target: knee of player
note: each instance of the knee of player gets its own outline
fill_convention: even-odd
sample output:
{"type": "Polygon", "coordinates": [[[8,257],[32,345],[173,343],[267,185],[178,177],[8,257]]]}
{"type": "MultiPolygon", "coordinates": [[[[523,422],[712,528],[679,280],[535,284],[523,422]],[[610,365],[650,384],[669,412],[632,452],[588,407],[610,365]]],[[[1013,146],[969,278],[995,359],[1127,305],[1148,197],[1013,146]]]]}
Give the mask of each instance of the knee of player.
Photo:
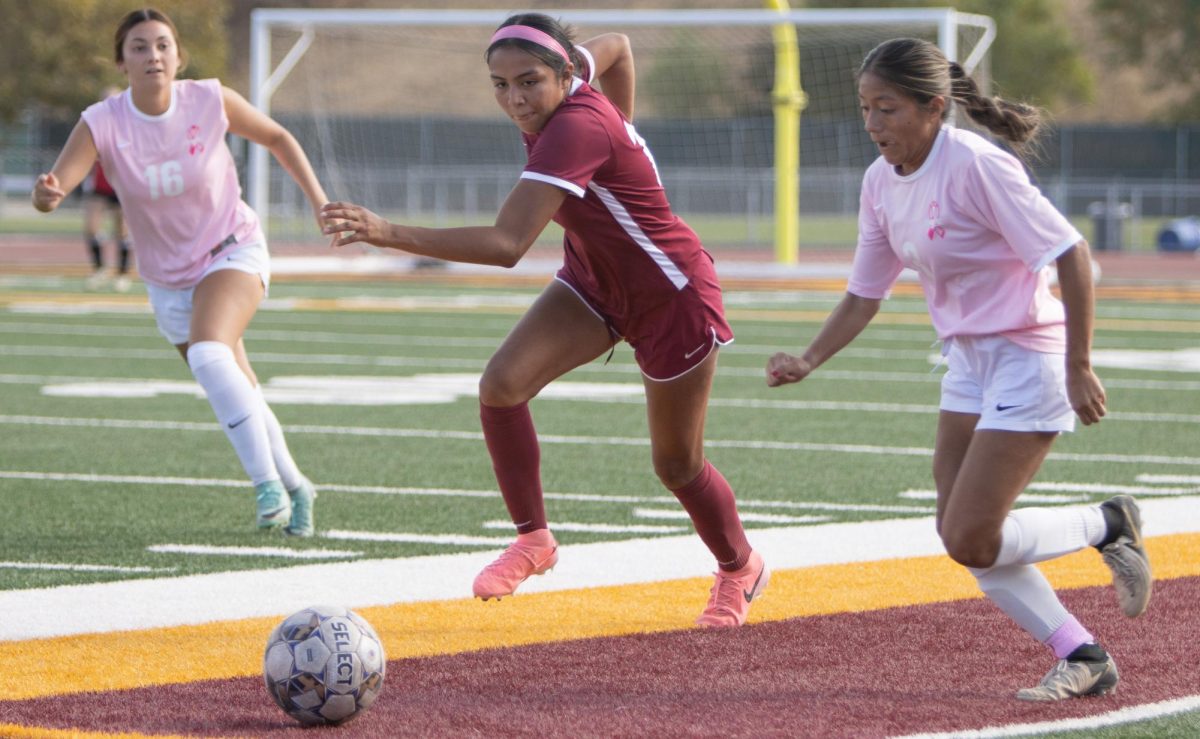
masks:
{"type": "Polygon", "coordinates": [[[479,398],[482,403],[489,406],[500,408],[510,407],[528,401],[532,396],[519,380],[509,372],[489,366],[482,375],[479,382],[479,398]]]}
{"type": "Polygon", "coordinates": [[[678,490],[688,485],[699,475],[703,468],[703,455],[683,454],[655,454],[653,461],[655,473],[665,487],[671,490],[678,490]]]}
{"type": "Polygon", "coordinates": [[[948,556],[957,563],[969,568],[978,569],[985,569],[992,566],[995,562],[999,551],[998,542],[992,542],[990,537],[984,536],[977,532],[949,527],[943,525],[940,535],[948,556]]]}

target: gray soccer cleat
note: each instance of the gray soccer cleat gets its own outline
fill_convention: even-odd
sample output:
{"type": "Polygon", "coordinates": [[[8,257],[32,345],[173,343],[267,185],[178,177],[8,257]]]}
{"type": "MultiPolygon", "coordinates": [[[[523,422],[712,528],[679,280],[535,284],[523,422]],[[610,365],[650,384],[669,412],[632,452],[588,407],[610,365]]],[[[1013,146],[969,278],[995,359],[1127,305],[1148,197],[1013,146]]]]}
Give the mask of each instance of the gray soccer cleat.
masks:
{"type": "Polygon", "coordinates": [[[1131,618],[1141,615],[1147,608],[1152,592],[1153,583],[1150,565],[1143,546],[1140,511],[1134,499],[1127,495],[1118,495],[1100,505],[1120,512],[1123,522],[1116,539],[1101,549],[1103,560],[1112,572],[1113,583],[1123,614],[1131,618]]]}
{"type": "Polygon", "coordinates": [[[1047,702],[1080,697],[1104,695],[1115,692],[1119,677],[1116,665],[1111,656],[1107,655],[1104,662],[1058,660],[1056,664],[1042,679],[1037,687],[1019,690],[1015,695],[1019,700],[1038,702],[1047,702]]]}

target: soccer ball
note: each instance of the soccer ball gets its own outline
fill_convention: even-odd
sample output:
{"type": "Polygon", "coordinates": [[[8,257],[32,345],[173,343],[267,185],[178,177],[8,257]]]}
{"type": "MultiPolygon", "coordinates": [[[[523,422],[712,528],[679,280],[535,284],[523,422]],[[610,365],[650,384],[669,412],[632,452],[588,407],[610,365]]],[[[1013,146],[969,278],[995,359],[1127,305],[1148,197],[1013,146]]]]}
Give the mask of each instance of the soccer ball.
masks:
{"type": "Polygon", "coordinates": [[[263,670],[266,689],[279,707],[290,716],[305,725],[341,724],[362,713],[374,703],[383,688],[386,661],[381,641],[366,620],[349,609],[337,606],[314,606],[298,611],[285,619],[270,633],[264,655],[263,670]]]}

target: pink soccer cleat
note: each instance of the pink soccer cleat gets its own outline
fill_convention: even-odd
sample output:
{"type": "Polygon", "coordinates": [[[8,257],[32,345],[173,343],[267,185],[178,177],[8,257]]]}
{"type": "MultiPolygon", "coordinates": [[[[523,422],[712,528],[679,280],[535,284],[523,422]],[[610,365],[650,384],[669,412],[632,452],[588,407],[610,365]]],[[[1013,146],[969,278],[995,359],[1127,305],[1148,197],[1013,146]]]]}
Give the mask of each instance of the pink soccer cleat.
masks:
{"type": "Polygon", "coordinates": [[[709,628],[731,628],[740,626],[745,623],[751,603],[762,591],[769,581],[769,572],[757,551],[752,551],[749,560],[741,569],[731,572],[720,570],[716,572],[716,580],[711,590],[710,598],[704,610],[696,622],[699,626],[709,628]]]}
{"type": "Polygon", "coordinates": [[[516,542],[508,547],[498,558],[482,570],[473,583],[474,596],[485,600],[511,595],[520,584],[533,575],[541,575],[553,568],[558,562],[557,543],[548,529],[540,529],[531,533],[518,535],[516,542]]]}

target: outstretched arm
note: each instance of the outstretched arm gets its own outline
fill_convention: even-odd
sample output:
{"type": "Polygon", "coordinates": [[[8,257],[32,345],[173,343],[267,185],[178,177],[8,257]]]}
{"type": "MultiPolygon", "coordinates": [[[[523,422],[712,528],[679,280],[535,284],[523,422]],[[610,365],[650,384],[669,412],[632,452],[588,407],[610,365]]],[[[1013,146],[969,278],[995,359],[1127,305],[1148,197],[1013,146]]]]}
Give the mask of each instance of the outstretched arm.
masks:
{"type": "Polygon", "coordinates": [[[827,319],[821,330],[801,356],[797,357],[784,353],[777,353],[768,360],[766,376],[767,385],[772,387],[800,381],[852,341],[869,323],[879,310],[881,300],[861,297],[851,293],[847,293],[827,319]]]}
{"type": "Polygon", "coordinates": [[[49,173],[39,174],[31,195],[32,203],[37,210],[48,213],[56,209],[65,197],[81,183],[91,170],[97,158],[97,151],[90,129],[82,118],[74,128],[49,173]]]}
{"type": "Polygon", "coordinates": [[[277,122],[254,107],[237,92],[223,86],[223,99],[230,132],[267,148],[302,190],[309,201],[315,215],[320,223],[320,209],[328,199],[314,172],[304,151],[293,135],[277,122]]]}
{"type": "Polygon", "coordinates": [[[593,57],[596,67],[594,75],[606,97],[623,113],[628,120],[633,121],[635,89],[635,73],[633,55],[628,36],[618,33],[608,33],[587,40],[581,43],[593,57]]]}
{"type": "Polygon", "coordinates": [[[335,235],[334,246],[356,243],[365,243],[449,261],[510,267],[514,266],[529,249],[563,202],[566,192],[557,186],[522,178],[510,193],[492,226],[449,228],[426,228],[394,224],[361,206],[343,202],[329,203],[322,211],[326,234],[335,235]]]}
{"type": "Polygon", "coordinates": [[[1059,284],[1066,314],[1067,349],[1066,358],[1066,380],[1069,401],[1084,425],[1099,422],[1106,413],[1106,394],[1100,381],[1093,371],[1090,359],[1094,320],[1094,294],[1090,252],[1086,241],[1081,241],[1056,259],[1059,284]]]}

